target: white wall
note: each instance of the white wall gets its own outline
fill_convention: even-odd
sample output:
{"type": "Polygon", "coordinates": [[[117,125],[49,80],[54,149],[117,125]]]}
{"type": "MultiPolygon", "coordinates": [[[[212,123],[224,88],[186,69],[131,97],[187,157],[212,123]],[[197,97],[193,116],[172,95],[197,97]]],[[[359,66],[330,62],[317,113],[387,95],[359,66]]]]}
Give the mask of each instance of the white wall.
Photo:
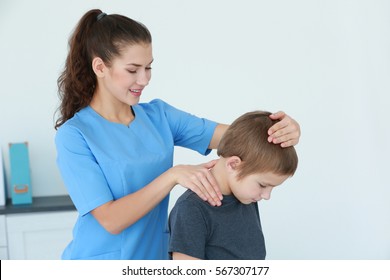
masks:
{"type": "MultiPolygon", "coordinates": [[[[263,227],[266,237],[269,259],[390,259],[390,187],[388,180],[390,148],[389,118],[387,113],[390,89],[390,2],[385,0],[345,0],[213,1],[206,0],[188,1],[89,1],[1,0],[0,5],[0,129],[0,142],[9,178],[8,142],[29,141],[33,192],[34,196],[60,195],[67,193],[55,164],[53,115],[57,105],[56,80],[65,60],[68,37],[79,18],[90,8],[100,8],[109,13],[121,13],[147,24],[153,35],[155,60],[151,85],[144,94],[144,101],[159,97],[184,110],[227,124],[246,111],[257,109],[284,110],[300,122],[302,130],[301,142],[297,147],[300,159],[299,170],[293,178],[275,190],[272,200],[260,204],[263,227]]],[[[175,159],[176,163],[198,163],[214,158],[215,153],[205,158],[179,148],[175,159]]],[[[173,202],[182,191],[176,189],[172,197],[173,202]]]]}

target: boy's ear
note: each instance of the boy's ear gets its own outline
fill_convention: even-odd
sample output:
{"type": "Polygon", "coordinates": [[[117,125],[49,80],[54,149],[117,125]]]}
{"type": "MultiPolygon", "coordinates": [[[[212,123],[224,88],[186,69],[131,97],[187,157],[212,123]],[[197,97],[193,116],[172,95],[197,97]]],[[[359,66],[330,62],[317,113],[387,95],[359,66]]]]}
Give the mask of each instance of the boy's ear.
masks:
{"type": "Polygon", "coordinates": [[[232,172],[237,171],[237,170],[239,166],[242,162],[242,160],[237,156],[232,156],[228,158],[227,157],[226,164],[227,170],[232,172]]]}
{"type": "Polygon", "coordinates": [[[104,70],[106,66],[105,65],[103,61],[100,57],[95,57],[92,61],[92,68],[97,77],[104,77],[104,70]]]}

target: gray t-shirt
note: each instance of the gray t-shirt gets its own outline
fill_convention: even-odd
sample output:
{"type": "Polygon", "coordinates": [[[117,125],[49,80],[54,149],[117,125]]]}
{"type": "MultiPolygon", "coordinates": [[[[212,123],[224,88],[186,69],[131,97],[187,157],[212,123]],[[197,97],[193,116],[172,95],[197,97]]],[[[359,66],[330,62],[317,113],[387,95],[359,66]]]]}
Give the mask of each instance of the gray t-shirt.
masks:
{"type": "Polygon", "coordinates": [[[264,238],[262,231],[258,207],[257,203],[252,203],[248,205],[242,204],[233,196],[223,196],[222,206],[214,207],[203,201],[192,191],[187,190],[177,201],[170,214],[169,219],[170,240],[169,247],[169,253],[178,252],[200,259],[221,260],[226,259],[242,259],[247,260],[252,259],[261,260],[265,259],[266,254],[264,238]]]}

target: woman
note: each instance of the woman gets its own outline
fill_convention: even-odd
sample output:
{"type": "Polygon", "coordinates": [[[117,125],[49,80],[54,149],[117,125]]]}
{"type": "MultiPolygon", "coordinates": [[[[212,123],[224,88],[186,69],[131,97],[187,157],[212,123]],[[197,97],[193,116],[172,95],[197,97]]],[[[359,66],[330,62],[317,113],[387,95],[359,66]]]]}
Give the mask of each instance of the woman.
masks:
{"type": "MultiPolygon", "coordinates": [[[[221,137],[228,126],[197,117],[177,109],[159,99],[146,103],[139,103],[140,98],[151,77],[151,65],[153,61],[151,35],[144,25],[121,15],[107,15],[99,10],[91,10],[82,17],[69,41],[69,51],[64,70],[58,80],[61,101],[59,118],[56,123],[57,162],[65,184],[80,215],[73,230],[73,239],[62,255],[62,259],[168,259],[167,247],[168,235],[166,228],[169,193],[177,183],[190,189],[212,205],[219,206],[222,195],[209,169],[213,167],[214,161],[199,165],[173,165],[173,150],[175,145],[186,147],[205,155],[217,147],[221,137]]],[[[270,142],[287,146],[297,144],[300,134],[299,124],[280,111],[272,117],[280,120],[270,131],[270,142]]]]}

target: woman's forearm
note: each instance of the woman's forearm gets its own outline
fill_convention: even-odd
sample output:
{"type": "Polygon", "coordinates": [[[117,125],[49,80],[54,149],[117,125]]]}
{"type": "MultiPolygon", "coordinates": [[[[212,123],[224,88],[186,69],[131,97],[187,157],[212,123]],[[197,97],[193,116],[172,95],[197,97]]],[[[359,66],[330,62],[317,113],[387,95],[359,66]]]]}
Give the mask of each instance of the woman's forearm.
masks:
{"type": "Polygon", "coordinates": [[[174,175],[174,171],[172,168],[162,174],[146,186],[134,193],[125,196],[117,200],[108,202],[94,209],[91,213],[107,231],[113,234],[120,234],[122,231],[136,222],[150,211],[167,196],[172,189],[177,183],[174,175]]]}

